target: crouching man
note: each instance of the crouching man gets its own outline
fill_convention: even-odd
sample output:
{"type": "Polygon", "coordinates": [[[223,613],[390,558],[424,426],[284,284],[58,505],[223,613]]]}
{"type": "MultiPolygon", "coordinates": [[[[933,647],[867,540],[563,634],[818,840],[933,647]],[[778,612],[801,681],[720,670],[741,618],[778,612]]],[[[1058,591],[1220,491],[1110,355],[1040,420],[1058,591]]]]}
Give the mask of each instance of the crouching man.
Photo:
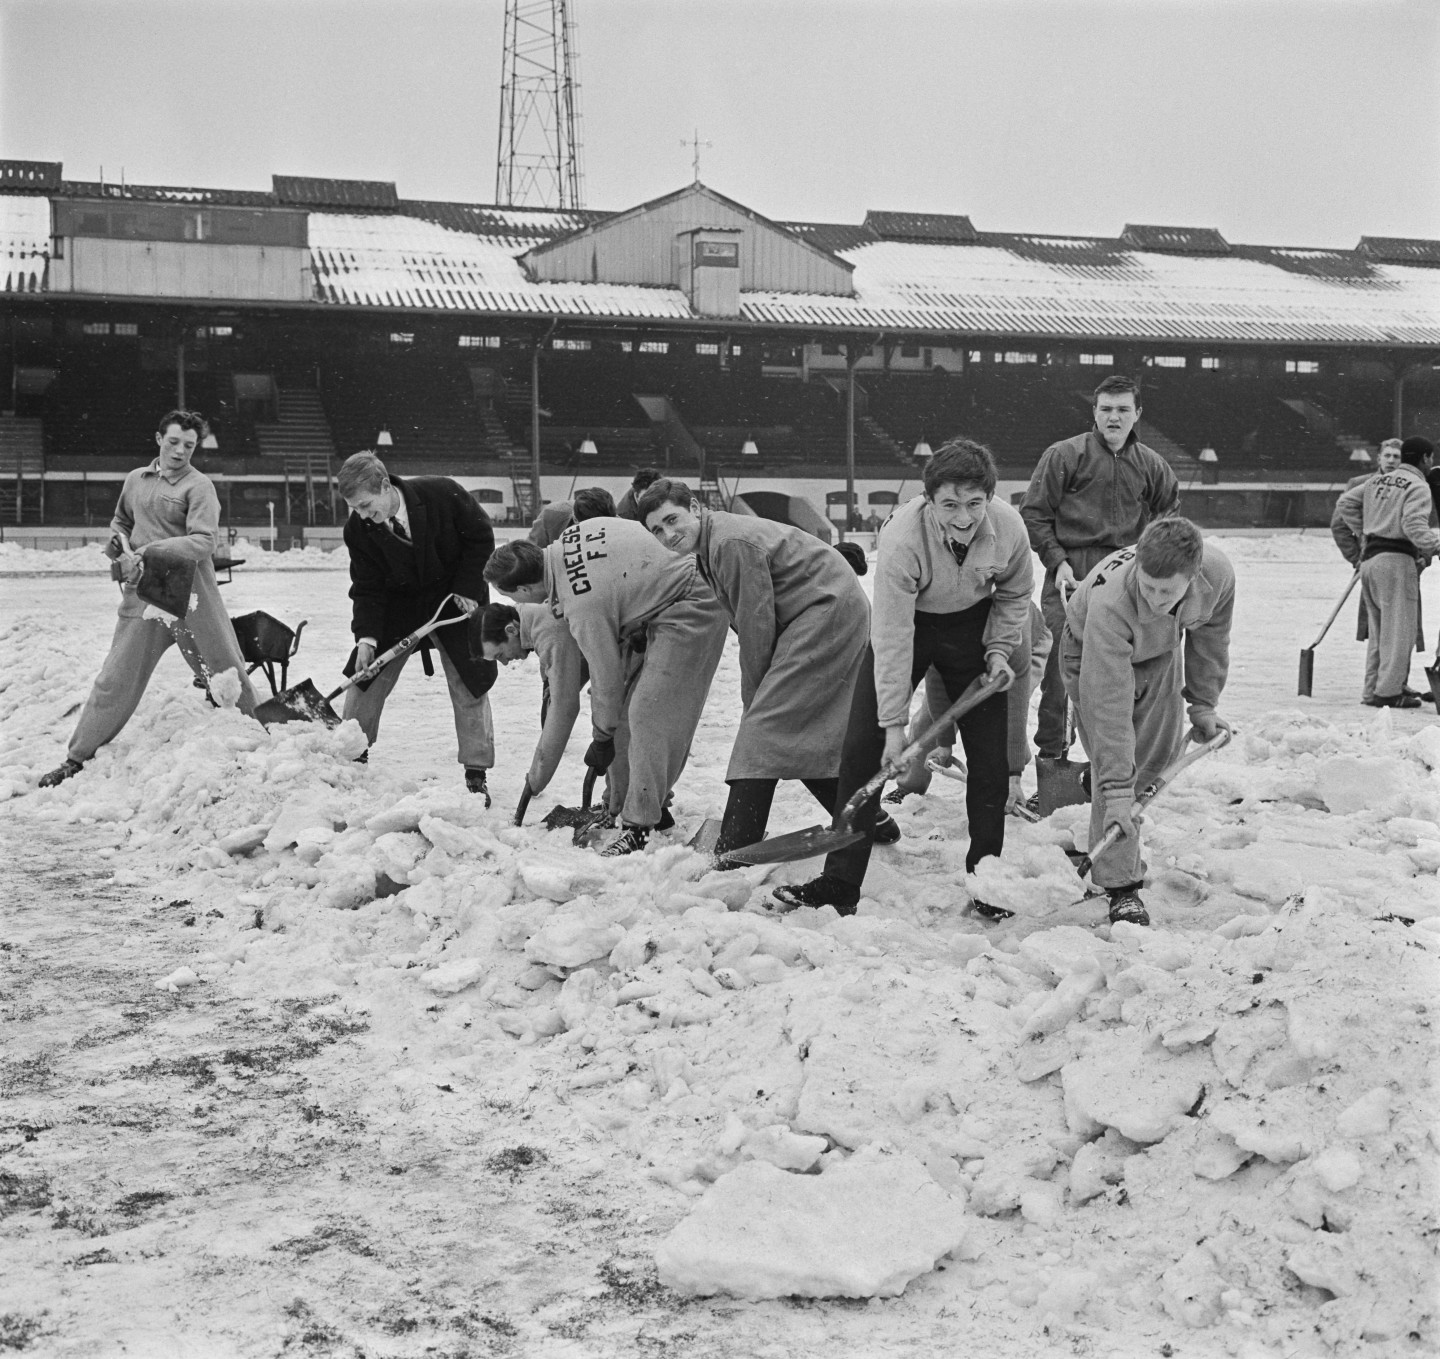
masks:
{"type": "Polygon", "coordinates": [[[1177,757],[1185,741],[1185,705],[1196,740],[1207,741],[1230,726],[1215,711],[1227,679],[1235,577],[1229,559],[1187,519],[1172,517],[1148,525],[1135,546],[1114,553],[1095,567],[1069,601],[1060,647],[1063,682],[1077,713],[1080,737],[1091,760],[1093,789],[1088,843],[1095,845],[1112,825],[1121,828],[1121,839],[1093,861],[1092,880],[1109,893],[1109,921],[1149,925],[1149,916],[1139,891],[1144,874],[1139,833],[1132,812],[1136,794],[1177,757]]]}
{"type": "MultiPolygon", "coordinates": [[[[1032,557],[1024,525],[1016,509],[993,498],[997,471],[988,449],[959,437],[942,446],[925,466],[922,494],[897,510],[880,533],[871,622],[871,645],[856,682],[839,771],[838,809],[883,766],[897,773],[913,692],[932,665],[938,672],[950,704],[977,678],[1002,678],[1003,687],[958,720],[959,734],[969,768],[966,801],[970,840],[965,866],[970,872],[981,858],[1002,853],[1009,782],[1007,748],[1008,702],[1005,694],[1024,646],[1033,581],[1032,557]]],[[[864,842],[828,855],[822,875],[806,884],[778,887],[773,896],[782,908],[831,905],[842,915],[855,911],[869,861],[879,803],[878,792],[856,814],[853,828],[867,833],[864,842]]],[[[977,902],[976,910],[993,918],[1007,913],[977,902]]]]}
{"type": "Polygon", "coordinates": [[[628,731],[627,776],[620,834],[600,852],[609,857],[643,850],[684,767],[725,642],[728,621],[714,594],[700,577],[694,558],[668,552],[635,521],[599,517],[566,528],[558,541],[542,551],[524,540],[503,544],[486,565],[485,580],[518,603],[542,603],[562,614],[590,669],[592,738],[585,764],[603,774],[617,758],[617,737],[628,731]],[[631,662],[639,651],[644,655],[637,675],[631,662]]]}

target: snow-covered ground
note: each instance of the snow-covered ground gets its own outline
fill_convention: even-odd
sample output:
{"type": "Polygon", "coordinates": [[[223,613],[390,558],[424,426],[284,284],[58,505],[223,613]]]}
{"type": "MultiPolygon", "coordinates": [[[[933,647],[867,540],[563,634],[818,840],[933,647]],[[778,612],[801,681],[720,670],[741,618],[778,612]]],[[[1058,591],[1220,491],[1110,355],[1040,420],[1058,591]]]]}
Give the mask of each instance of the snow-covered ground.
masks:
{"type": "MultiPolygon", "coordinates": [[[[1440,999],[1440,724],[1433,713],[1361,708],[1353,599],[1317,654],[1314,699],[1294,698],[1296,664],[1349,575],[1325,536],[1223,539],[1240,575],[1231,679],[1222,708],[1239,735],[1154,804],[1147,825],[1154,929],[1108,928],[1053,848],[1084,829],[1072,809],[1034,827],[1011,821],[1005,869],[1025,915],[993,926],[966,911],[962,790],[948,780],[898,810],[906,838],[875,856],[859,916],[766,913],[763,869],[717,875],[684,842],[719,807],[739,688],[732,642],[676,799],[677,832],[639,858],[604,862],[538,823],[555,800],[578,801],[583,733],[521,830],[509,824],[534,741],[539,685],[534,668],[503,671],[493,695],[499,753],[490,813],[463,790],[443,682],[409,666],[367,767],[353,763],[354,730],[275,729],[207,708],[178,657],[167,657],[131,726],[74,781],[41,792],[106,649],[116,597],[100,559],[0,548],[0,788],[7,793],[0,935],[0,1347],[63,1355],[1233,1355],[1420,1355],[1436,1348],[1437,1118],[1432,1020],[1440,999]]],[[[290,675],[333,688],[349,642],[343,556],[316,554],[315,571],[258,553],[224,590],[231,610],[311,620],[290,675]]],[[[818,819],[803,791],[783,788],[771,824],[780,832],[818,819]]],[[[811,876],[812,862],[775,870],[769,882],[811,876]]]]}

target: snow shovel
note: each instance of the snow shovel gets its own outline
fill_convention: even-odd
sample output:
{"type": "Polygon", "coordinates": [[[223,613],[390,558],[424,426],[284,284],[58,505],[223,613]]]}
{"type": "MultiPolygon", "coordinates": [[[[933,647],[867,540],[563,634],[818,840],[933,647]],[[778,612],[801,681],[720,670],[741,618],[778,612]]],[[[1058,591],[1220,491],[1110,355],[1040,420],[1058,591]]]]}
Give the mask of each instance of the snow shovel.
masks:
{"type": "Polygon", "coordinates": [[[1038,812],[1041,819],[1048,817],[1059,808],[1087,803],[1091,799],[1088,788],[1090,765],[1088,761],[1071,761],[1067,751],[1076,738],[1074,711],[1067,695],[1065,703],[1064,720],[1066,739],[1066,752],[1057,758],[1036,754],[1038,812]]]}
{"type": "MultiPolygon", "coordinates": [[[[1231,733],[1222,729],[1213,738],[1179,757],[1159,773],[1153,781],[1137,796],[1132,814],[1141,811],[1166,787],[1187,768],[1206,756],[1222,748],[1231,738],[1231,733]]],[[[1112,825],[1095,846],[1073,862],[1079,877],[1084,878],[1092,869],[1094,860],[1116,843],[1123,833],[1118,825],[1112,825]]]]}
{"type": "Polygon", "coordinates": [[[312,681],[307,679],[257,706],[254,716],[265,726],[296,721],[318,721],[331,728],[340,725],[341,719],[330,704],[342,693],[373,678],[393,660],[414,650],[424,638],[442,627],[465,621],[465,615],[443,620],[439,616],[455,596],[447,595],[432,618],[347,679],[329,694],[322,696],[312,681]]]}
{"type": "Polygon", "coordinates": [[[1314,661],[1314,653],[1326,634],[1360,578],[1360,572],[1357,568],[1314,642],[1307,648],[1300,650],[1299,673],[1297,692],[1298,696],[1312,696],[1314,661]]]}
{"type": "MultiPolygon", "coordinates": [[[[137,596],[146,603],[158,608],[183,621],[188,614],[196,569],[194,561],[169,552],[157,545],[148,548],[142,556],[142,575],[136,586],[137,596]]],[[[116,536],[125,552],[130,555],[134,551],[126,534],[117,531],[116,536]]],[[[112,564],[112,577],[120,581],[117,562],[112,564]]]]}
{"type": "Polygon", "coordinates": [[[866,832],[854,829],[854,819],[861,807],[884,787],[885,782],[919,756],[938,732],[1001,690],[1003,677],[998,676],[986,681],[983,676],[974,681],[956,701],[899,754],[894,767],[885,767],[853,794],[836,816],[830,827],[816,826],[778,836],[729,851],[722,857],[725,861],[754,865],[796,861],[844,849],[866,838],[866,832]]]}

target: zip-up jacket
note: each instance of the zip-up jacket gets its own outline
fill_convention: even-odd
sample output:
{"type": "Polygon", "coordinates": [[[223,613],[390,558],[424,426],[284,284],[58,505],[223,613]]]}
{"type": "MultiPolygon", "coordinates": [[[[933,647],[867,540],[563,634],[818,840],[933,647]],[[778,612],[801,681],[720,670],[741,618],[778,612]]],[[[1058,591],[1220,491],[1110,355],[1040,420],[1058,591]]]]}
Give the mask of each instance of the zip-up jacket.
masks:
{"type": "Polygon", "coordinates": [[[1374,474],[1364,482],[1345,491],[1337,504],[1335,515],[1354,536],[1363,538],[1362,558],[1372,556],[1379,551],[1399,551],[1426,558],[1440,555],[1440,532],[1432,526],[1432,496],[1425,476],[1419,469],[1406,463],[1388,472],[1374,474]]]}
{"type": "MultiPolygon", "coordinates": [[[[562,614],[591,671],[591,721],[596,737],[612,738],[618,727],[624,696],[625,665],[623,648],[629,638],[641,632],[648,621],[696,587],[698,572],[694,556],[670,553],[638,522],[599,516],[567,527],[557,541],[544,550],[544,580],[552,611],[562,614]]],[[[698,588],[709,594],[702,581],[698,588]]]]}
{"type": "Polygon", "coordinates": [[[929,498],[922,494],[898,509],[880,531],[871,620],[871,634],[880,726],[888,728],[907,724],[913,691],[911,683],[916,612],[942,614],[965,610],[990,597],[994,601],[982,635],[987,658],[998,653],[1008,664],[1028,625],[1028,604],[1034,586],[1033,563],[1024,524],[1014,507],[991,498],[961,566],[953,554],[929,498]]]}
{"type": "Polygon", "coordinates": [[[1183,598],[1170,611],[1156,614],[1141,600],[1138,589],[1136,551],[1132,546],[1109,556],[1090,573],[1068,602],[1066,632],[1081,648],[1078,700],[1097,795],[1112,803],[1133,801],[1135,773],[1134,697],[1135,667],[1183,647],[1184,696],[1192,723],[1200,716],[1214,713],[1227,679],[1235,581],[1232,564],[1219,548],[1206,541],[1200,569],[1183,598]]]}
{"type": "Polygon", "coordinates": [[[1149,522],[1178,510],[1180,486],[1171,467],[1160,455],[1131,435],[1117,453],[1112,451],[1094,427],[1089,432],[1051,445],[1041,456],[1020,506],[1031,544],[1048,572],[1067,560],[1070,550],[1082,548],[1118,548],[1135,543],[1149,522]]]}

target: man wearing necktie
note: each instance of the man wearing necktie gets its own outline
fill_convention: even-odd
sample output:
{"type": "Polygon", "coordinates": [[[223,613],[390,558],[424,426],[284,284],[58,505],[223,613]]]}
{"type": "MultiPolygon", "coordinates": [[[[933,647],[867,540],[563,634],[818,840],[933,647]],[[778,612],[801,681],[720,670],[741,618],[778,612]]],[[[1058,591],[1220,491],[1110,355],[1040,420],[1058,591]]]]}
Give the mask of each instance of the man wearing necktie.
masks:
{"type": "MultiPolygon", "coordinates": [[[[352,674],[428,620],[448,594],[456,597],[450,608],[470,615],[489,599],[482,573],[494,547],[493,529],[483,509],[457,482],[445,477],[393,478],[374,452],[364,451],[347,459],[339,474],[338,487],[351,512],[343,533],[349,553],[355,648],[345,673],[352,674]]],[[[459,762],[465,767],[466,786],[490,802],[486,775],[494,760],[492,723],[487,694],[497,675],[494,663],[470,656],[465,628],[441,628],[419,647],[427,674],[432,673],[430,649],[436,642],[454,710],[459,762]]],[[[356,720],[372,745],[376,742],[383,707],[409,655],[396,658],[363,688],[347,689],[343,717],[356,720]]]]}

